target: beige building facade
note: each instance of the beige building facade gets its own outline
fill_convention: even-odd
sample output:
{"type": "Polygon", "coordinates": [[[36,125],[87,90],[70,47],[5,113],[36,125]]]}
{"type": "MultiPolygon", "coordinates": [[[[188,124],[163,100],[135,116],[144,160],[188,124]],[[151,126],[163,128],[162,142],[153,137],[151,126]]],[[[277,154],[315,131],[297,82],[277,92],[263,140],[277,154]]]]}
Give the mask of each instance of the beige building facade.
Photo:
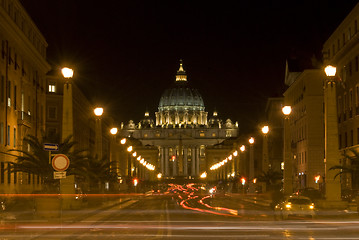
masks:
{"type": "Polygon", "coordinates": [[[311,187],[319,189],[320,185],[314,181],[315,176],[324,176],[324,130],[323,91],[323,84],[324,74],[321,69],[307,69],[300,72],[290,72],[290,67],[287,67],[285,83],[289,86],[284,95],[284,105],[288,105],[292,107],[292,111],[289,117],[289,124],[291,152],[290,156],[293,169],[293,190],[307,187],[311,187]]]}
{"type": "MultiPolygon", "coordinates": [[[[46,60],[46,54],[47,42],[18,0],[0,0],[0,37],[1,45],[0,68],[0,152],[5,152],[11,149],[20,149],[28,147],[23,145],[22,140],[27,134],[41,136],[41,132],[45,130],[45,105],[46,81],[45,77],[50,68],[46,60]]],[[[8,161],[14,160],[4,153],[0,153],[0,192],[31,192],[40,187],[40,180],[38,176],[34,176],[30,174],[15,174],[8,171],[8,161]]]]}
{"type": "MultiPolygon", "coordinates": [[[[329,64],[335,66],[337,69],[337,106],[339,130],[339,148],[342,154],[352,155],[350,149],[359,150],[359,29],[358,25],[359,19],[359,3],[354,8],[337,28],[323,45],[324,66],[329,64]]],[[[352,186],[352,179],[348,176],[343,176],[341,183],[342,185],[342,190],[354,188],[359,188],[357,185],[352,186]]],[[[344,157],[342,160],[342,164],[350,164],[344,157]]]]}

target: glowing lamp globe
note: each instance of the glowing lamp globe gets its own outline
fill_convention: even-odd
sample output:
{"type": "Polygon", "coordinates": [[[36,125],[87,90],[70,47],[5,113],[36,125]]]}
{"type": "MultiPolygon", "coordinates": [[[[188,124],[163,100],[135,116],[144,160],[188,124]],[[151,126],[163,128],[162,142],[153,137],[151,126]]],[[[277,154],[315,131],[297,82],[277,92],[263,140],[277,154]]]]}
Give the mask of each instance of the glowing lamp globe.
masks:
{"type": "Polygon", "coordinates": [[[290,114],[292,110],[291,106],[284,106],[282,109],[283,114],[287,116],[290,115],[290,114]]]}
{"type": "Polygon", "coordinates": [[[94,114],[97,116],[102,116],[103,112],[103,108],[97,107],[99,108],[95,108],[94,110],[94,114]]]}
{"type": "Polygon", "coordinates": [[[336,73],[336,67],[329,65],[326,67],[325,66],[325,70],[324,70],[327,76],[330,77],[334,77],[336,73]]]}

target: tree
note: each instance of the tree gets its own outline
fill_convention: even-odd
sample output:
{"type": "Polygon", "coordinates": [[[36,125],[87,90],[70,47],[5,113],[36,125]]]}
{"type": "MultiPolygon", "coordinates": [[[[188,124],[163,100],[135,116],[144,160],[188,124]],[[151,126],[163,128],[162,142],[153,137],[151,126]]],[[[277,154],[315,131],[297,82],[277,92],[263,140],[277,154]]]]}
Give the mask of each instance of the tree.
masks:
{"type": "Polygon", "coordinates": [[[333,177],[335,178],[340,175],[344,174],[348,174],[351,176],[352,180],[352,188],[357,189],[355,188],[359,188],[359,153],[357,150],[353,149],[349,149],[347,150],[351,154],[349,154],[345,151],[343,154],[344,160],[348,160],[349,162],[344,161],[344,164],[340,165],[336,165],[330,168],[329,170],[341,170],[333,177]]]}
{"type": "Polygon", "coordinates": [[[111,183],[117,182],[118,173],[117,175],[118,170],[116,162],[112,161],[108,161],[107,157],[105,156],[101,159],[93,158],[89,158],[88,162],[86,165],[86,172],[85,170],[86,176],[82,177],[85,177],[90,185],[90,191],[95,192],[102,191],[101,185],[103,187],[106,182],[111,183]]]}
{"type": "Polygon", "coordinates": [[[266,186],[269,190],[278,184],[278,181],[282,180],[283,176],[282,172],[271,170],[273,169],[270,169],[266,172],[262,172],[262,174],[257,177],[258,182],[262,182],[266,183],[266,186]]]}
{"type": "MultiPolygon", "coordinates": [[[[55,191],[58,186],[58,181],[53,179],[53,174],[54,170],[49,160],[49,152],[44,150],[44,139],[39,140],[36,136],[28,135],[23,140],[23,149],[12,149],[6,152],[6,154],[15,157],[15,161],[8,162],[10,165],[8,170],[12,172],[20,172],[33,174],[39,176],[42,181],[44,190],[49,191],[55,191]]],[[[88,158],[86,151],[82,150],[74,150],[75,142],[71,141],[72,136],[68,136],[63,142],[59,144],[59,151],[55,152],[67,155],[70,160],[70,165],[67,171],[67,175],[76,175],[81,176],[81,174],[85,169],[85,165],[88,158]]]]}

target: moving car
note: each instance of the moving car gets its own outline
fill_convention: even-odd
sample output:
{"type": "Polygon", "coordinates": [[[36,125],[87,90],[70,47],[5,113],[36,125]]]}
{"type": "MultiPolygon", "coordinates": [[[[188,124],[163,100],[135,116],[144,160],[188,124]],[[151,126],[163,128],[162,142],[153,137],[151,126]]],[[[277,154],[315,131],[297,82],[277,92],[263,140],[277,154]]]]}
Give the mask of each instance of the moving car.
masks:
{"type": "Polygon", "coordinates": [[[276,218],[277,217],[281,217],[283,219],[287,219],[291,216],[308,216],[312,218],[315,216],[314,205],[310,198],[302,196],[293,195],[291,196],[286,198],[282,201],[276,205],[274,209],[276,218]]]}

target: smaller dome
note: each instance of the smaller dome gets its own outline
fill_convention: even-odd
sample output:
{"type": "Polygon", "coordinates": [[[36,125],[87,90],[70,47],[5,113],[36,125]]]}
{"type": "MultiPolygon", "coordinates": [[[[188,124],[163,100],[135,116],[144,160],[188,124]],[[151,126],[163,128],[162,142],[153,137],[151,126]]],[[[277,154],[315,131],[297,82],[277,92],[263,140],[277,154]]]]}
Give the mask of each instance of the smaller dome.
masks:
{"type": "Polygon", "coordinates": [[[219,120],[218,113],[219,112],[215,111],[214,110],[213,115],[209,120],[208,123],[209,127],[214,127],[221,128],[223,123],[222,124],[222,120],[220,118],[219,120]]]}
{"type": "Polygon", "coordinates": [[[154,120],[150,118],[149,113],[150,112],[146,111],[144,117],[140,122],[139,124],[139,128],[152,128],[154,124],[154,120]]]}

